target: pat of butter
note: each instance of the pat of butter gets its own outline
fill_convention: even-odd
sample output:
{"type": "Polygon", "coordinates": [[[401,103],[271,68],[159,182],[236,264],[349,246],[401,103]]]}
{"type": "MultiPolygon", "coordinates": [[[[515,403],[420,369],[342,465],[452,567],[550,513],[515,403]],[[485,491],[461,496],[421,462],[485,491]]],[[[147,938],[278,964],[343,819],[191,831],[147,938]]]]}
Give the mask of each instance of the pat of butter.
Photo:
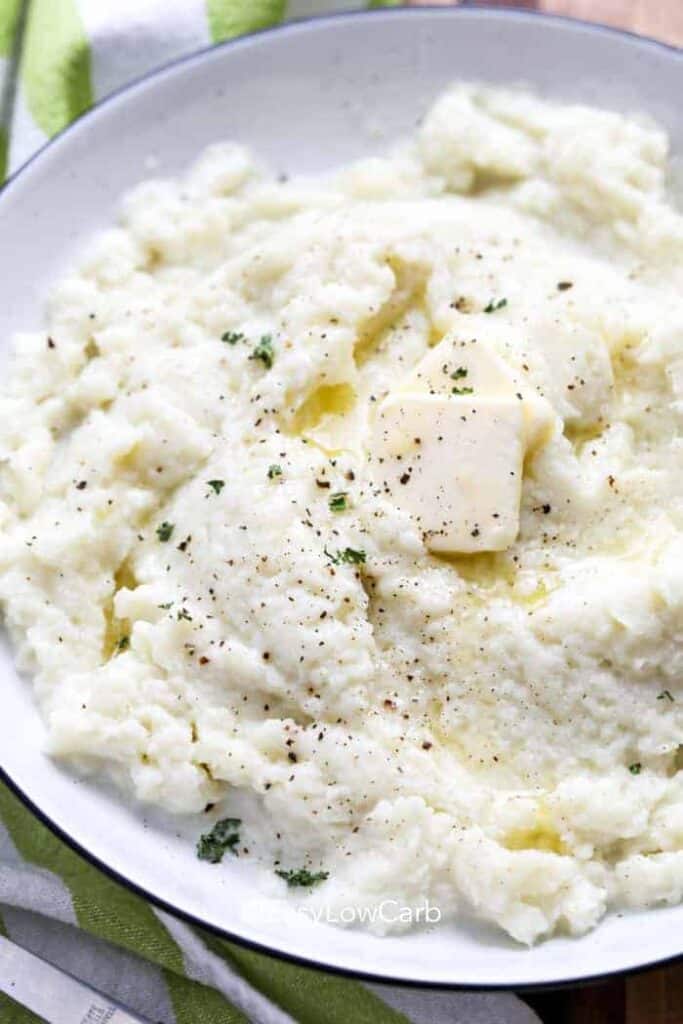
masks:
{"type": "MultiPolygon", "coordinates": [[[[515,376],[512,370],[487,341],[480,338],[464,338],[452,333],[428,352],[399,387],[400,392],[452,395],[454,387],[460,391],[471,389],[473,396],[502,397],[522,399],[525,445],[528,451],[538,447],[550,436],[557,417],[548,401],[522,384],[515,376]]],[[[486,333],[479,329],[478,335],[486,333]]]]}
{"type": "Polygon", "coordinates": [[[374,432],[375,480],[397,505],[410,513],[419,525],[428,548],[440,552],[463,553],[504,550],[514,543],[518,532],[524,455],[545,443],[558,420],[548,401],[521,383],[510,366],[496,353],[496,343],[504,344],[506,338],[495,335],[501,329],[479,323],[476,338],[450,334],[431,350],[380,406],[374,432]]]}
{"type": "Polygon", "coordinates": [[[500,396],[510,396],[513,392],[515,383],[511,370],[489,344],[473,338],[463,339],[454,333],[429,350],[400,385],[400,390],[416,393],[451,394],[454,387],[470,387],[477,395],[500,396]]]}
{"type": "Polygon", "coordinates": [[[388,397],[380,408],[375,424],[373,442],[375,480],[387,496],[414,518],[422,532],[426,544],[432,551],[470,553],[505,549],[513,543],[518,531],[523,459],[525,450],[523,407],[519,398],[502,396],[447,396],[425,393],[396,392],[388,397]]]}

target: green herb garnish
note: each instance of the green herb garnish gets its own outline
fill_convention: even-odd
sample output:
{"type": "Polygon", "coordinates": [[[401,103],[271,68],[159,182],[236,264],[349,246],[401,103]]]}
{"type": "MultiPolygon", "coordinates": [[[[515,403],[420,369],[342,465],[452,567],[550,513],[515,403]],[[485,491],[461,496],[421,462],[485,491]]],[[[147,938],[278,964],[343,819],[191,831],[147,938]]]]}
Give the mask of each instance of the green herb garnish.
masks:
{"type": "Polygon", "coordinates": [[[507,304],[507,298],[502,298],[498,300],[491,299],[484,309],[483,313],[490,314],[505,307],[507,304]]]}
{"type": "Polygon", "coordinates": [[[122,651],[126,650],[130,645],[130,638],[128,635],[124,635],[117,641],[117,650],[122,651]]]}
{"type": "Polygon", "coordinates": [[[207,481],[209,487],[211,487],[218,496],[225,485],[225,480],[215,479],[207,481]]]}
{"type": "Polygon", "coordinates": [[[163,610],[169,610],[172,606],[174,602],[170,600],[170,602],[158,605],[158,609],[159,608],[163,610]]]}
{"type": "Polygon", "coordinates": [[[221,341],[226,343],[230,345],[236,345],[240,341],[244,339],[244,334],[240,332],[227,331],[221,335],[221,341]]]}
{"type": "Polygon", "coordinates": [[[336,512],[344,511],[348,509],[347,496],[347,492],[336,492],[330,496],[328,504],[331,511],[336,512]]]}
{"type": "Polygon", "coordinates": [[[267,474],[268,479],[273,479],[282,475],[282,469],[280,465],[276,464],[271,464],[268,469],[267,474]]]}
{"type": "Polygon", "coordinates": [[[466,395],[473,394],[473,387],[452,387],[452,395],[466,395]]]}
{"type": "Polygon", "coordinates": [[[636,762],[629,765],[629,772],[634,775],[640,774],[642,767],[641,762],[636,762]]]}
{"type": "Polygon", "coordinates": [[[192,621],[192,617],[185,608],[180,608],[177,612],[177,621],[185,620],[188,621],[192,621]]]}
{"type": "Polygon", "coordinates": [[[273,364],[275,355],[271,335],[267,334],[262,336],[249,358],[255,360],[260,360],[268,370],[273,364]]]}
{"type": "Polygon", "coordinates": [[[171,539],[174,529],[174,524],[164,521],[156,529],[156,533],[159,541],[166,542],[171,539]]]}
{"type": "Polygon", "coordinates": [[[328,871],[311,872],[305,868],[294,870],[276,870],[276,874],[287,882],[288,887],[310,887],[326,880],[330,876],[328,871]]]}
{"type": "Polygon", "coordinates": [[[212,863],[219,863],[227,849],[234,854],[238,853],[235,848],[239,842],[239,829],[241,825],[241,819],[231,818],[225,818],[217,822],[209,832],[202,835],[198,841],[196,847],[197,857],[202,860],[206,860],[212,863]]]}
{"type": "Polygon", "coordinates": [[[325,547],[324,552],[331,562],[336,565],[344,563],[351,564],[361,564],[366,562],[366,554],[364,550],[358,550],[347,547],[342,550],[338,549],[335,555],[325,547]]]}
{"type": "Polygon", "coordinates": [[[463,379],[468,376],[468,370],[463,366],[457,368],[454,372],[450,374],[451,379],[456,380],[463,379]]]}
{"type": "Polygon", "coordinates": [[[670,702],[674,702],[674,697],[668,689],[664,689],[657,697],[657,700],[667,700],[670,702]]]}

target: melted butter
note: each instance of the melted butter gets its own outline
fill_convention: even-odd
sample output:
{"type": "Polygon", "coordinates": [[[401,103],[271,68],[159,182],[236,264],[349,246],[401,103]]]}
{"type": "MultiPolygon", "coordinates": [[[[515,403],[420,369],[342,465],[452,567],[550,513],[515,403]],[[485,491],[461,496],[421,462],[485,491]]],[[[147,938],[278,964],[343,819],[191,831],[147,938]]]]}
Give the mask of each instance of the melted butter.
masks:
{"type": "Polygon", "coordinates": [[[585,445],[600,438],[604,431],[606,424],[603,422],[598,421],[588,424],[566,424],[564,431],[565,436],[570,442],[578,455],[585,445]]]}
{"type": "Polygon", "coordinates": [[[344,451],[352,451],[357,447],[360,422],[357,394],[352,386],[346,383],[331,385],[325,385],[318,388],[309,395],[298,409],[287,428],[287,433],[299,436],[316,447],[328,457],[334,457],[344,451]]]}
{"type": "Polygon", "coordinates": [[[481,552],[472,554],[442,555],[440,557],[454,567],[461,578],[484,589],[491,589],[502,585],[513,587],[517,577],[517,567],[510,557],[506,552],[481,552]]]}
{"type": "Polygon", "coordinates": [[[513,830],[504,837],[501,844],[510,851],[531,850],[538,850],[560,854],[565,854],[569,852],[556,830],[540,825],[532,829],[524,830],[513,830]]]}
{"type": "Polygon", "coordinates": [[[554,588],[549,586],[544,580],[540,580],[534,590],[529,593],[515,593],[514,597],[515,602],[527,608],[534,608],[540,606],[547,598],[554,588]]]}
{"type": "Polygon", "coordinates": [[[129,620],[117,618],[114,613],[114,599],[117,592],[122,589],[134,590],[138,585],[137,580],[128,562],[124,561],[114,573],[114,588],[112,594],[103,605],[102,609],[105,622],[102,655],[105,661],[109,660],[115,653],[122,638],[129,635],[131,626],[129,620]]]}
{"type": "Polygon", "coordinates": [[[306,398],[295,414],[291,422],[291,432],[300,435],[304,435],[312,431],[321,424],[323,420],[329,417],[345,417],[353,410],[356,400],[356,393],[350,384],[345,383],[320,386],[306,398]]]}

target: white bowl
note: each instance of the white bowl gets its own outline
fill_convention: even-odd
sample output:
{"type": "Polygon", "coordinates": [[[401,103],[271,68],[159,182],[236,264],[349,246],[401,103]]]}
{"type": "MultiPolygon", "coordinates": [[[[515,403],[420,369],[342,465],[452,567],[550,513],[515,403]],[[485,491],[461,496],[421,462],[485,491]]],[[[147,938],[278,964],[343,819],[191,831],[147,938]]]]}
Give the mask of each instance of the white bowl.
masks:
{"type": "MultiPolygon", "coordinates": [[[[315,172],[385,147],[387,142],[411,130],[436,92],[456,78],[528,83],[546,95],[654,115],[668,128],[678,153],[683,152],[683,53],[653,42],[567,20],[495,10],[398,9],[298,23],[226,44],[177,62],[123,90],[78,121],[13,178],[0,195],[0,314],[4,341],[16,330],[39,327],[45,288],[73,261],[84,239],[113,220],[121,193],[151,174],[173,174],[182,170],[206,144],[223,138],[246,141],[278,170],[315,172]]],[[[681,954],[683,906],[612,917],[581,939],[555,938],[531,950],[520,948],[489,927],[464,923],[386,939],[311,922],[293,911],[278,915],[258,896],[248,864],[231,859],[219,870],[197,861],[192,845],[176,824],[132,807],[107,789],[77,780],[41,754],[44,732],[27,680],[19,679],[7,644],[0,648],[2,683],[1,761],[7,779],[39,815],[80,852],[159,905],[232,938],[312,964],[386,980],[448,986],[517,987],[579,980],[656,963],[681,954]]]]}

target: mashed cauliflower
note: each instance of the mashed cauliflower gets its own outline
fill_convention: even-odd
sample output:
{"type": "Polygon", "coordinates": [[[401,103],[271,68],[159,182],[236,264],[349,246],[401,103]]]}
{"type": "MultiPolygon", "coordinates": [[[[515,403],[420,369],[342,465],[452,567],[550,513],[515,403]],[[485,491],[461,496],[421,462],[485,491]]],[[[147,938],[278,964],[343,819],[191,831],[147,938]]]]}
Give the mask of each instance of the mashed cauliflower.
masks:
{"type": "MultiPolygon", "coordinates": [[[[446,917],[476,914],[527,944],[558,930],[578,934],[594,926],[609,907],[675,903],[683,897],[683,286],[683,219],[666,197],[667,139],[656,126],[593,109],[557,106],[521,93],[458,85],[438,100],[410,144],[320,179],[274,180],[236,144],[211,146],[182,181],[148,181],[125,199],[120,226],[101,237],[84,263],[53,291],[45,332],[19,336],[0,411],[0,598],[21,668],[33,674],[52,754],[84,770],[108,773],[135,798],[196,818],[198,833],[241,805],[241,847],[265,867],[328,873],[305,897],[312,906],[372,906],[388,897],[410,907],[430,898],[446,917]],[[381,405],[443,339],[484,340],[517,382],[551,411],[543,443],[527,449],[512,536],[502,550],[435,552],[396,489],[379,485],[375,426],[381,405]]],[[[459,451],[443,450],[441,471],[447,481],[459,451]]],[[[452,374],[467,395],[466,368],[452,374]]]]}

